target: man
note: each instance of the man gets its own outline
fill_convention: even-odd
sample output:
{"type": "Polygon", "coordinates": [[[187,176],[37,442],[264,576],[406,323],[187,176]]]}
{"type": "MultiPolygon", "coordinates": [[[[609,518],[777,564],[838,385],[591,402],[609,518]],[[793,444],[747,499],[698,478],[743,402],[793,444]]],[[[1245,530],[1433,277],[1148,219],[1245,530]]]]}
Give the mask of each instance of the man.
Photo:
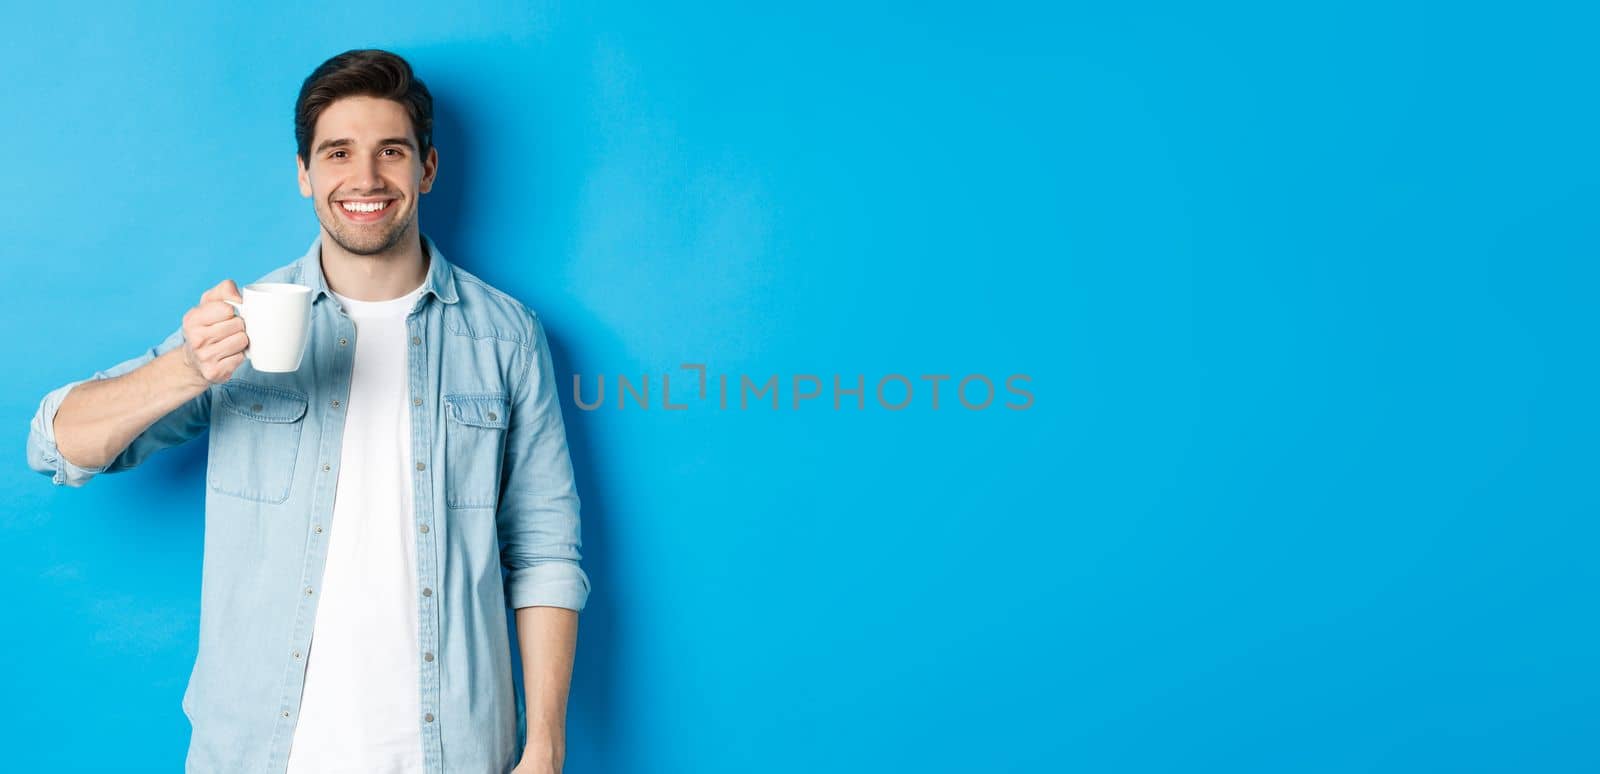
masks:
{"type": "Polygon", "coordinates": [[[244,357],[248,331],[224,300],[241,297],[231,279],[207,290],[171,336],[140,356],[48,393],[33,420],[28,445],[30,465],[60,485],[83,486],[94,474],[132,469],[152,453],[210,431],[199,649],[182,704],[193,728],[187,772],[495,774],[560,771],[578,615],[590,591],[580,558],[579,507],[546,338],[539,317],[516,300],[449,262],[418,226],[419,201],[436,179],[431,96],[404,59],[382,50],[353,50],[328,59],[304,81],[295,110],[300,193],[311,199],[322,229],[305,255],[257,280],[303,284],[312,290],[310,342],[297,372],[257,372],[244,357]],[[505,606],[513,607],[525,681],[525,726],[518,729],[505,606]]]}

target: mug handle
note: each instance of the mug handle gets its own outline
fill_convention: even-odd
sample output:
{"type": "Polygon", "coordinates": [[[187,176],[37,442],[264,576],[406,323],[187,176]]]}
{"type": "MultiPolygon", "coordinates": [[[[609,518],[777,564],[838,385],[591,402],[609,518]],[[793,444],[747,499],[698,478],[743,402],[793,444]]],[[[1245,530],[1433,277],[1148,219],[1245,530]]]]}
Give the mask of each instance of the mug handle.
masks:
{"type": "MultiPolygon", "coordinates": [[[[234,309],[238,317],[243,318],[243,303],[225,299],[220,299],[234,309]]],[[[247,360],[250,356],[250,348],[247,341],[247,346],[243,351],[247,360]]]]}

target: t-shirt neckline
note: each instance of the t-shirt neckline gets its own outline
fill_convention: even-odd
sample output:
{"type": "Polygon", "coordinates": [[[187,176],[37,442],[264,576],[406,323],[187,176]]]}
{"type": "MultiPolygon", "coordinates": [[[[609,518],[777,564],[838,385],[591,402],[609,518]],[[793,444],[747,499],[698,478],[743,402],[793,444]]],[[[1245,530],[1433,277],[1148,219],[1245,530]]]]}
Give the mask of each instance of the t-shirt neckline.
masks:
{"type": "Polygon", "coordinates": [[[328,291],[338,299],[349,315],[357,317],[384,317],[403,316],[410,311],[416,299],[427,285],[426,278],[419,286],[406,294],[397,298],[372,301],[356,300],[331,290],[328,291]]]}

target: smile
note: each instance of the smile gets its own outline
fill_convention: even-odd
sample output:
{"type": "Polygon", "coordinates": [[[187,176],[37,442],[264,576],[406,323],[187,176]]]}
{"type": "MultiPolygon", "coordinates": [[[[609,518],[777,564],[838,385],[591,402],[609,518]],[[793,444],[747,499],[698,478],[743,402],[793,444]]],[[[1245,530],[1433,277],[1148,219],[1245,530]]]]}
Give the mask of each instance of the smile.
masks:
{"type": "Polygon", "coordinates": [[[339,209],[343,211],[347,218],[356,222],[369,222],[381,219],[395,200],[389,199],[378,201],[368,202],[346,201],[337,203],[339,209]]]}

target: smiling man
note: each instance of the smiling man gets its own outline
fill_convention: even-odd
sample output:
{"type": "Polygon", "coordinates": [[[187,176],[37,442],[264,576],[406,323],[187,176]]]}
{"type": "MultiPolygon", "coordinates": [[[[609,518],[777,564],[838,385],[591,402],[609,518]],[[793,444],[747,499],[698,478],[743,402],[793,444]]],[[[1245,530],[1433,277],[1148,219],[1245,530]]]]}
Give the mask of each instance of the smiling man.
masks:
{"type": "Polygon", "coordinates": [[[231,279],[210,288],[164,341],[139,356],[51,391],[41,402],[28,439],[29,464],[59,485],[81,486],[98,473],[130,470],[154,452],[210,432],[199,650],[182,704],[193,728],[187,772],[451,774],[560,771],[577,621],[590,589],[580,558],[579,506],[547,341],[540,318],[520,302],[450,262],[418,226],[419,199],[431,189],[438,167],[430,93],[401,57],[379,50],[353,50],[324,62],[304,81],[295,109],[299,191],[312,201],[321,230],[304,255],[256,280],[306,285],[312,292],[310,341],[300,369],[286,373],[256,371],[244,356],[249,333],[224,300],[240,298],[231,279]],[[519,727],[505,610],[512,607],[526,686],[524,721],[519,727]]]}

